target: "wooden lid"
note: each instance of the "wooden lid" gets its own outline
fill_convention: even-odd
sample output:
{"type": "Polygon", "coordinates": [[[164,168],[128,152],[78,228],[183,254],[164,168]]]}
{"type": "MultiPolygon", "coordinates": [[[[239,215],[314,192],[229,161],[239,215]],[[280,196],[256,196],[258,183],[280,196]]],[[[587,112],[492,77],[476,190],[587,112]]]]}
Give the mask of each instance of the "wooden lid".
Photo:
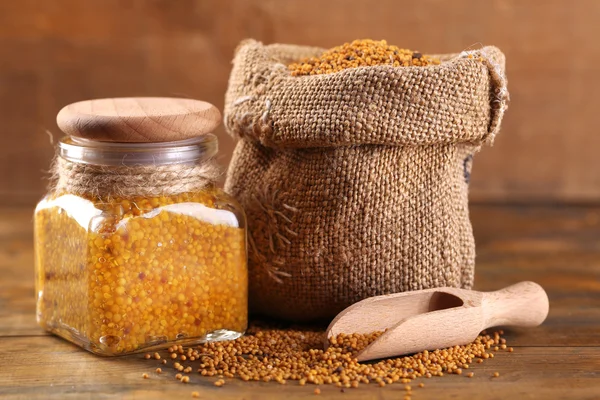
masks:
{"type": "Polygon", "coordinates": [[[213,131],[221,123],[221,114],[216,107],[209,103],[201,101],[181,98],[116,98],[100,99],[77,102],[66,106],[57,114],[57,123],[60,129],[67,135],[100,141],[117,142],[160,142],[181,140],[199,136],[213,131]]]}

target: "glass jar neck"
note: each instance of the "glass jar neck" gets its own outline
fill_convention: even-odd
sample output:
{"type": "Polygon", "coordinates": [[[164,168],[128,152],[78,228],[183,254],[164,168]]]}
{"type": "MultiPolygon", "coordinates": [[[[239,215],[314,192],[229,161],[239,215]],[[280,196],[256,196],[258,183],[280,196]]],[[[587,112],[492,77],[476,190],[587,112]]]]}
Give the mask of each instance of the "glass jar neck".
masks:
{"type": "Polygon", "coordinates": [[[218,142],[216,136],[212,134],[208,134],[199,137],[180,141],[149,143],[126,143],[104,142],[72,137],[64,137],[59,142],[59,156],[68,161],[83,164],[107,166],[167,165],[172,164],[197,163],[211,158],[218,152],[218,142]]]}

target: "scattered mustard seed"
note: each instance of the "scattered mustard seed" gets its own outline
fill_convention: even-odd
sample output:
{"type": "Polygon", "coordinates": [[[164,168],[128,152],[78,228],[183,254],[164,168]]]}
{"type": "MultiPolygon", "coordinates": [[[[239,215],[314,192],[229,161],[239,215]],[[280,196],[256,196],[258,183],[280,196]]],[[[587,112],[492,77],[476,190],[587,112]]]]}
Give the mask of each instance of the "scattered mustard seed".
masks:
{"type": "Polygon", "coordinates": [[[320,387],[319,389],[318,387],[314,389],[314,394],[316,395],[320,395],[321,393],[320,387]]]}
{"type": "Polygon", "coordinates": [[[190,376],[184,376],[181,378],[181,382],[184,383],[189,383],[190,378],[188,377],[190,376]]]}
{"type": "Polygon", "coordinates": [[[143,379],[148,379],[149,377],[150,376],[146,373],[143,373],[142,376],[143,379]]]}
{"type": "Polygon", "coordinates": [[[199,398],[200,396],[199,392],[195,391],[193,392],[191,393],[193,394],[191,394],[193,398],[199,398]]]}
{"type": "Polygon", "coordinates": [[[158,374],[161,374],[162,373],[162,369],[160,368],[158,368],[154,371],[158,374]]]}
{"type": "MultiPolygon", "coordinates": [[[[229,342],[210,342],[187,348],[176,346],[171,348],[172,354],[185,354],[188,360],[186,367],[175,360],[172,367],[187,374],[196,369],[201,376],[218,378],[214,385],[221,386],[225,383],[224,378],[238,378],[244,381],[259,381],[286,384],[290,381],[297,381],[301,387],[308,384],[319,385],[329,384],[341,388],[355,388],[362,384],[375,384],[383,386],[400,382],[410,388],[411,382],[420,377],[442,376],[446,374],[465,374],[473,362],[481,363],[484,359],[494,357],[488,346],[496,340],[497,334],[481,335],[472,343],[466,345],[418,353],[409,356],[392,358],[370,363],[359,363],[354,355],[368,345],[383,332],[375,332],[368,335],[344,334],[331,338],[329,347],[323,351],[324,331],[304,328],[300,330],[289,328],[283,329],[266,326],[252,325],[245,336],[229,342]]],[[[184,375],[177,373],[176,378],[181,379],[184,375]]]]}
{"type": "Polygon", "coordinates": [[[500,376],[499,372],[494,372],[493,375],[493,377],[499,377],[500,376]]]}

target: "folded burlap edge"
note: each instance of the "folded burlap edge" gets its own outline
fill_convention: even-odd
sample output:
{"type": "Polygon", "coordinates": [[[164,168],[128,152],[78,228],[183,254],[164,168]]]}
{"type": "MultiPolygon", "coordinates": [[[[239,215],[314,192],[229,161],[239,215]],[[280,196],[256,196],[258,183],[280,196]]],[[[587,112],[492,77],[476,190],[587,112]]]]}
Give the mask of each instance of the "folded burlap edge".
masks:
{"type": "Polygon", "coordinates": [[[509,100],[505,70],[505,57],[498,48],[491,46],[458,54],[441,55],[443,62],[439,65],[423,67],[396,67],[384,65],[349,69],[332,74],[293,77],[286,65],[302,58],[319,55],[324,49],[314,47],[279,44],[264,45],[258,41],[247,39],[241,43],[236,50],[225,100],[224,119],[228,132],[235,137],[245,137],[259,141],[265,146],[298,148],[309,147],[326,147],[365,144],[406,145],[423,145],[465,143],[477,145],[492,142],[498,131],[509,100]]]}

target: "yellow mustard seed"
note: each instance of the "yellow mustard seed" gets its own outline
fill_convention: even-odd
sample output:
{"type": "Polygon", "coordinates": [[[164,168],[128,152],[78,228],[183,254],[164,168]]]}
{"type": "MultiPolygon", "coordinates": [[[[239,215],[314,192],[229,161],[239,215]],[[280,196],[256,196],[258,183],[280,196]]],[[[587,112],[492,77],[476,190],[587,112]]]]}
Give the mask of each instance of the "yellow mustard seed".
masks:
{"type": "Polygon", "coordinates": [[[175,375],[175,379],[180,380],[181,380],[181,379],[183,375],[180,373],[179,373],[175,375]]]}
{"type": "Polygon", "coordinates": [[[320,388],[315,388],[314,390],[314,394],[316,395],[320,395],[321,393],[321,392],[320,388]]]}
{"type": "Polygon", "coordinates": [[[150,376],[146,373],[143,373],[142,376],[143,379],[148,379],[149,377],[150,376]]]}
{"type": "Polygon", "coordinates": [[[161,374],[162,373],[162,369],[160,368],[158,368],[154,371],[158,374],[161,374]]]}
{"type": "Polygon", "coordinates": [[[184,383],[189,383],[190,378],[188,377],[190,376],[184,376],[181,378],[181,382],[184,383]]]}
{"type": "Polygon", "coordinates": [[[191,394],[193,398],[199,398],[200,396],[199,392],[195,391],[193,392],[191,393],[193,394],[191,394]]]}
{"type": "MultiPolygon", "coordinates": [[[[461,374],[468,364],[474,360],[483,360],[485,356],[491,354],[486,347],[492,336],[480,334],[474,342],[466,345],[418,353],[408,356],[392,358],[369,363],[359,363],[355,355],[383,333],[378,331],[368,335],[352,334],[341,334],[330,339],[328,348],[323,350],[324,332],[318,329],[304,329],[281,328],[255,324],[250,327],[245,336],[228,342],[211,342],[192,347],[179,349],[185,354],[195,354],[196,360],[185,367],[186,373],[196,367],[201,376],[218,377],[220,382],[222,377],[237,378],[247,381],[277,382],[284,385],[287,381],[296,381],[302,386],[307,384],[322,385],[334,385],[341,388],[357,388],[360,383],[384,386],[398,382],[404,384],[406,388],[411,388],[410,383],[420,377],[440,377],[446,374],[461,374]]],[[[178,368],[184,367],[177,363],[178,368]]],[[[472,376],[470,371],[466,376],[472,376]]]]}
{"type": "MultiPolygon", "coordinates": [[[[44,288],[37,304],[41,326],[66,338],[72,338],[71,332],[81,333],[72,341],[103,354],[120,354],[136,352],[153,345],[156,340],[179,341],[182,335],[187,338],[202,338],[212,331],[223,329],[243,333],[247,324],[247,272],[244,228],[210,223],[197,217],[165,210],[161,207],[194,202],[215,211],[223,194],[217,189],[208,188],[201,192],[151,198],[103,199],[80,196],[80,200],[102,213],[84,227],[70,214],[78,210],[51,205],[37,208],[35,218],[37,288],[44,288]],[[112,211],[117,205],[120,211],[118,215],[112,211]]],[[[54,201],[63,197],[62,193],[48,199],[54,201]]]]}
{"type": "Polygon", "coordinates": [[[388,45],[385,40],[378,41],[369,39],[363,39],[344,44],[330,49],[326,51],[318,57],[313,57],[302,60],[300,62],[290,64],[288,68],[293,76],[328,74],[338,72],[344,69],[380,65],[388,65],[396,67],[419,66],[423,66],[440,64],[440,60],[430,56],[424,55],[419,52],[405,49],[401,49],[396,46],[388,45]]]}
{"type": "Polygon", "coordinates": [[[494,372],[492,376],[495,377],[499,377],[500,376],[499,372],[494,372]]]}

